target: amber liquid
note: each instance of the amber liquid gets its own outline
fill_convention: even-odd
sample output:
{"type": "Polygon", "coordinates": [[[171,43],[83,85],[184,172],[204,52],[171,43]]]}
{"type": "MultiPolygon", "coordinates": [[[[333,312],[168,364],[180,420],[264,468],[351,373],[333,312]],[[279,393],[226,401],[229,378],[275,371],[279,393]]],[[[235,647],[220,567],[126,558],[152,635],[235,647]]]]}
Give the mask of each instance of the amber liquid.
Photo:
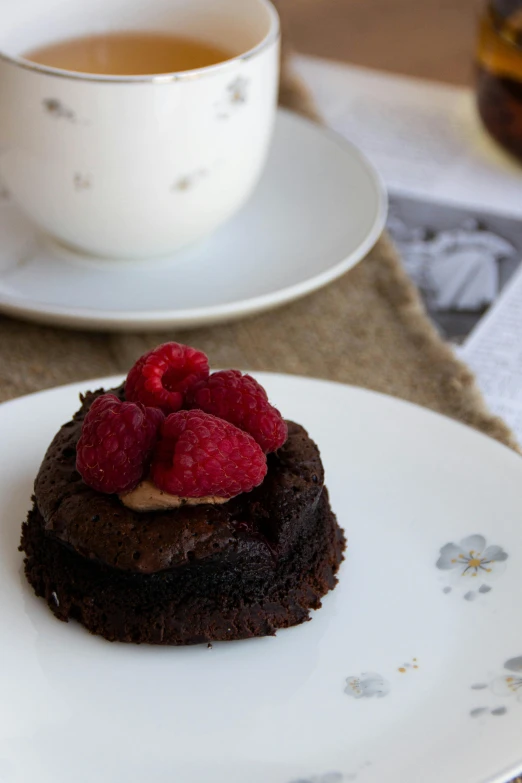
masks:
{"type": "Polygon", "coordinates": [[[477,96],[479,112],[486,127],[492,136],[509,152],[522,160],[522,7],[516,10],[518,3],[511,0],[505,0],[497,6],[503,11],[505,7],[512,12],[505,15],[498,12],[494,4],[488,8],[481,19],[478,49],[477,96]]]}
{"type": "Polygon", "coordinates": [[[222,62],[234,56],[229,52],[205,42],[179,36],[155,33],[129,32],[120,32],[81,37],[59,41],[25,53],[24,58],[38,64],[71,71],[100,75],[127,76],[164,74],[201,68],[222,62]]]}

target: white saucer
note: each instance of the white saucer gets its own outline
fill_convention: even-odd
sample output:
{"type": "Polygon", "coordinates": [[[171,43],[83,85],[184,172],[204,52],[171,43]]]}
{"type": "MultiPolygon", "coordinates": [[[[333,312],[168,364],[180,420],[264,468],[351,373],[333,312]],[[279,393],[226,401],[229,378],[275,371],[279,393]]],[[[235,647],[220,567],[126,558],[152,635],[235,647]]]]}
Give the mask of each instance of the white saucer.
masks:
{"type": "Polygon", "coordinates": [[[338,136],[289,112],[279,111],[269,164],[253,197],[239,214],[207,240],[178,253],[175,257],[136,262],[97,260],[62,249],[37,232],[8,198],[0,199],[0,311],[24,319],[69,327],[117,331],[152,330],[174,326],[194,326],[234,319],[274,307],[302,296],[334,280],[360,261],[375,243],[385,223],[387,201],[383,187],[375,171],[359,151],[338,136]]]}
{"type": "Polygon", "coordinates": [[[333,507],[348,536],[347,558],[340,570],[339,583],[308,624],[278,632],[276,637],[185,648],[163,648],[114,644],[89,635],[78,623],[58,623],[43,600],[36,597],[23,576],[21,554],[17,551],[21,524],[29,507],[34,478],[46,448],[59,426],[78,408],[78,391],[114,385],[116,379],[94,381],[45,392],[0,406],[0,645],[3,653],[0,671],[0,780],[10,783],[144,783],[478,783],[503,783],[522,771],[522,524],[522,459],[515,453],[471,429],[420,408],[364,390],[294,377],[258,374],[271,398],[285,415],[303,423],[321,447],[333,507]],[[481,565],[468,567],[471,549],[481,565]]]}

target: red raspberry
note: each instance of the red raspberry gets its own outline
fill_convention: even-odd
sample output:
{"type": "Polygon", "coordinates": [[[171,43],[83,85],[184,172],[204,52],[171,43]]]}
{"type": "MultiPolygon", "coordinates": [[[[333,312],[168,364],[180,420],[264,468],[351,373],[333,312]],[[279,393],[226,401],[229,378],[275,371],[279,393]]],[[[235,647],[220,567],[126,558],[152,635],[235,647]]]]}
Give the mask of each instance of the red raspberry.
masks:
{"type": "Polygon", "coordinates": [[[266,453],[274,451],[281,447],[286,441],[288,434],[287,426],[279,411],[270,404],[265,390],[255,379],[236,370],[227,370],[214,373],[206,380],[200,381],[187,392],[185,403],[188,408],[198,408],[228,421],[251,435],[266,453]]]}
{"type": "Polygon", "coordinates": [[[160,408],[166,414],[180,410],[183,406],[183,394],[195,383],[208,378],[209,372],[208,360],[205,354],[193,348],[172,341],[161,345],[141,357],[130,370],[125,385],[125,396],[128,401],[139,402],[147,406],[160,408]]]}
{"type": "Polygon", "coordinates": [[[198,410],[175,412],[165,420],[152,462],[151,477],[156,486],[169,493],[181,497],[200,497],[209,496],[232,497],[251,490],[262,482],[266,474],[267,464],[265,455],[252,437],[227,422],[198,410]]]}
{"type": "Polygon", "coordinates": [[[140,404],[122,402],[112,394],[104,394],[94,401],[83,422],[81,434],[77,447],[76,467],[86,484],[96,490],[108,494],[125,492],[132,489],[140,482],[147,470],[160,426],[164,419],[163,413],[156,408],[147,408],[140,404]]]}

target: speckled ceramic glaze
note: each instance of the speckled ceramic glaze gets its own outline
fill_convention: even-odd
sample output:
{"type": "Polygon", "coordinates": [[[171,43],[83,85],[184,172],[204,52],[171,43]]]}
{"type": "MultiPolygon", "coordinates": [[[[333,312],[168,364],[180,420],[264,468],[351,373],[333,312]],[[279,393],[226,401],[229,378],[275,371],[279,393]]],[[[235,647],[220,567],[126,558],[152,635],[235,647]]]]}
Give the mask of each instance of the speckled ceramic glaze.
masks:
{"type": "Polygon", "coordinates": [[[41,0],[21,0],[4,8],[0,44],[0,178],[14,199],[38,226],[65,243],[98,256],[133,258],[166,254],[208,235],[242,206],[255,186],[265,163],[275,119],[279,55],[279,20],[268,0],[87,0],[48,0],[43,17],[41,0]],[[70,37],[116,29],[169,31],[209,41],[231,52],[231,60],[195,71],[146,77],[107,77],[73,73],[34,65],[20,56],[35,46],[70,37]]]}

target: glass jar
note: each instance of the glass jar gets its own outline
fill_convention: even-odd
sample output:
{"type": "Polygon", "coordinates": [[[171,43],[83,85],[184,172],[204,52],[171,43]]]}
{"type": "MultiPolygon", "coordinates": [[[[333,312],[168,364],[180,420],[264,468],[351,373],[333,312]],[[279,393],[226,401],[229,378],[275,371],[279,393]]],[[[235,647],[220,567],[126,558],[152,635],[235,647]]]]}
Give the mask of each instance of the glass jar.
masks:
{"type": "Polygon", "coordinates": [[[477,99],[479,113],[485,126],[491,135],[509,152],[522,161],[522,0],[489,0],[481,16],[477,55],[477,99]]]}

